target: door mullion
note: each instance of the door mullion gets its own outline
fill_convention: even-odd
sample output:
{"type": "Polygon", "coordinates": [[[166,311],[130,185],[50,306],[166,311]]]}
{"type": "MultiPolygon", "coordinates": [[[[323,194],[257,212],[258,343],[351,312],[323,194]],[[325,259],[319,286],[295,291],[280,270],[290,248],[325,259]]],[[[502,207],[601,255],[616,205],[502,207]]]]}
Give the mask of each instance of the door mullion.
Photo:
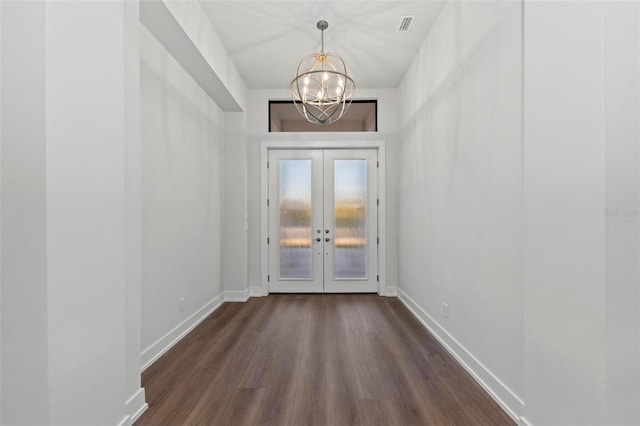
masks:
{"type": "Polygon", "coordinates": [[[324,229],[323,272],[323,290],[327,292],[327,285],[332,276],[334,253],[335,234],[334,233],[335,226],[332,213],[333,207],[332,196],[333,190],[333,181],[332,158],[328,150],[323,150],[323,217],[324,229]]]}

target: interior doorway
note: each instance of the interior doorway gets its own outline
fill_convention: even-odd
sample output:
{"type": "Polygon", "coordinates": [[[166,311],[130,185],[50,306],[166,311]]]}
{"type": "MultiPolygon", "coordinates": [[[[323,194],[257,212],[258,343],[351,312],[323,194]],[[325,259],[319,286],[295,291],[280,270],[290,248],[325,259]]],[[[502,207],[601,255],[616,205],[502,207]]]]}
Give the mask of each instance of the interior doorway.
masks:
{"type": "Polygon", "coordinates": [[[307,292],[311,293],[364,292],[378,292],[378,153],[376,149],[270,149],[268,153],[268,292],[307,292]]]}

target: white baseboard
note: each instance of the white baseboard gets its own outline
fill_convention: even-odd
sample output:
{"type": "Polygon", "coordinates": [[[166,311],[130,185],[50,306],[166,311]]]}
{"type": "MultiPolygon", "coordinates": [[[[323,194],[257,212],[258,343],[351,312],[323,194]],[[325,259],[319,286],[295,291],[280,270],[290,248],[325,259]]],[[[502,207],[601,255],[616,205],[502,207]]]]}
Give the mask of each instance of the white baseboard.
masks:
{"type": "Polygon", "coordinates": [[[128,399],[126,403],[127,412],[129,419],[129,423],[127,424],[132,424],[148,409],[148,405],[145,398],[145,388],[141,388],[136,392],[128,399]]]}
{"type": "Polygon", "coordinates": [[[515,422],[519,423],[524,419],[520,417],[524,412],[524,402],[515,394],[454,338],[445,330],[441,326],[401,289],[398,289],[398,297],[407,308],[420,322],[474,378],[505,411],[515,422]]]}
{"type": "Polygon", "coordinates": [[[264,290],[261,286],[251,286],[250,289],[250,297],[262,297],[267,296],[266,292],[264,290]]]}
{"type": "Polygon", "coordinates": [[[249,299],[250,295],[250,290],[248,287],[247,289],[238,291],[224,291],[224,302],[245,302],[249,299]]]}
{"type": "Polygon", "coordinates": [[[189,317],[142,352],[141,357],[142,366],[141,371],[145,370],[172,347],[177,343],[201,322],[222,305],[225,298],[225,294],[221,293],[189,317]]]}
{"type": "Polygon", "coordinates": [[[393,297],[397,297],[398,293],[398,288],[399,287],[395,286],[385,285],[387,286],[382,286],[381,285],[379,294],[380,296],[393,297]]]}
{"type": "Polygon", "coordinates": [[[520,416],[519,426],[533,426],[533,424],[529,422],[526,418],[527,417],[522,416],[521,418],[520,416]]]}

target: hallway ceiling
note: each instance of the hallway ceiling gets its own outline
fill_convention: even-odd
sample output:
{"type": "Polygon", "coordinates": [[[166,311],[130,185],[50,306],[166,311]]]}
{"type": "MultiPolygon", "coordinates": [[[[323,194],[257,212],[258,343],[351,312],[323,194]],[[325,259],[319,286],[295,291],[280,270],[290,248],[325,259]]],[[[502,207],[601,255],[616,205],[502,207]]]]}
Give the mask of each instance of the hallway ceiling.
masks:
{"type": "Polygon", "coordinates": [[[201,0],[205,11],[243,78],[250,89],[288,89],[299,61],[303,56],[320,50],[320,32],[316,27],[316,22],[321,19],[328,21],[329,27],[325,32],[325,51],[337,53],[342,56],[358,88],[393,88],[398,86],[431,27],[442,5],[442,0],[402,1],[355,0],[325,1],[298,0],[294,1],[235,1],[201,0]],[[404,15],[416,15],[411,31],[402,33],[397,30],[404,15]]]}

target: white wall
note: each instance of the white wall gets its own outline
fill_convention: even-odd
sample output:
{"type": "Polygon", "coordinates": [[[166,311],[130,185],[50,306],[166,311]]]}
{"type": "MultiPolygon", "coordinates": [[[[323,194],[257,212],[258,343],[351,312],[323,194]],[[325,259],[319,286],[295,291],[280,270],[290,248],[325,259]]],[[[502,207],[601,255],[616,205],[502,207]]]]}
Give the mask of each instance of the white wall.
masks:
{"type": "Polygon", "coordinates": [[[180,328],[193,316],[199,317],[216,303],[223,290],[221,271],[221,228],[223,165],[224,114],[202,89],[143,26],[141,33],[142,170],[142,335],[143,363],[148,362],[184,330],[180,328]],[[184,310],[179,312],[178,299],[184,297],[184,310]]]}
{"type": "Polygon", "coordinates": [[[125,1],[124,8],[123,30],[127,41],[124,45],[124,74],[131,77],[125,79],[124,94],[125,98],[125,210],[126,266],[125,272],[126,324],[126,375],[127,413],[132,421],[137,419],[147,407],[144,389],[141,386],[140,370],[141,360],[141,204],[141,114],[140,91],[140,7],[137,1],[125,1]]]}
{"type": "Polygon", "coordinates": [[[400,171],[400,295],[506,407],[513,417],[529,424],[638,424],[640,392],[639,244],[638,179],[640,88],[640,14],[638,2],[531,2],[521,5],[514,2],[448,2],[400,87],[402,111],[400,171]],[[442,302],[450,304],[450,319],[442,317],[442,302]]]}
{"type": "MultiPolygon", "coordinates": [[[[2,373],[2,340],[1,338],[2,334],[1,329],[2,331],[2,257],[0,253],[0,425],[2,421],[2,373]]],[[[2,102],[0,101],[0,190],[2,187],[2,114],[2,102]]],[[[2,231],[2,198],[0,195],[0,249],[1,251],[2,231]]],[[[0,100],[2,99],[2,56],[0,53],[0,100]]],[[[0,6],[0,51],[2,51],[2,8],[0,6]]]]}
{"type": "Polygon", "coordinates": [[[4,424],[44,424],[48,418],[48,379],[46,231],[45,126],[45,7],[43,2],[2,2],[1,42],[2,85],[1,111],[3,124],[1,138],[1,201],[2,239],[1,243],[2,341],[2,417],[0,422],[4,424]]]}
{"type": "Polygon", "coordinates": [[[640,73],[640,8],[638,3],[620,2],[604,7],[604,18],[605,128],[605,221],[606,254],[605,261],[605,348],[605,378],[606,384],[605,407],[605,421],[612,424],[640,423],[640,349],[640,296],[640,270],[638,266],[639,240],[636,230],[640,230],[638,184],[640,164],[638,159],[640,135],[640,85],[638,77],[640,73]]]}
{"type": "Polygon", "coordinates": [[[139,76],[127,72],[132,56],[124,52],[132,33],[126,30],[126,21],[136,20],[136,9],[122,2],[2,2],[2,191],[2,229],[11,226],[11,233],[4,232],[2,242],[2,406],[2,424],[25,424],[106,425],[132,421],[127,415],[127,401],[140,376],[127,377],[126,359],[131,356],[127,342],[126,306],[126,254],[129,246],[125,236],[125,141],[132,139],[127,102],[136,103],[138,93],[129,91],[139,76]]]}
{"type": "Polygon", "coordinates": [[[111,424],[122,420],[125,396],[125,304],[124,151],[125,127],[124,102],[123,4],[59,2],[46,4],[46,113],[47,251],[49,407],[50,424],[111,424]]]}
{"type": "Polygon", "coordinates": [[[246,151],[247,147],[246,134],[246,113],[225,112],[224,116],[225,122],[224,151],[224,172],[223,231],[222,270],[225,295],[226,299],[243,300],[249,296],[247,258],[247,241],[248,229],[247,206],[247,180],[246,151]]]}
{"type": "Polygon", "coordinates": [[[516,416],[522,413],[524,388],[522,253],[522,72],[521,3],[497,2],[447,2],[401,84],[399,91],[400,118],[399,186],[399,284],[402,298],[458,355],[516,416]],[[449,305],[449,319],[443,316],[443,302],[449,305]]]}
{"type": "Polygon", "coordinates": [[[633,2],[533,2],[526,5],[525,22],[525,246],[525,344],[526,419],[534,424],[639,424],[638,289],[638,77],[639,73],[638,4],[633,2]]]}
{"type": "Polygon", "coordinates": [[[187,318],[202,317],[222,300],[220,252],[222,196],[223,113],[148,34],[139,35],[138,2],[16,2],[2,1],[1,138],[2,230],[2,257],[1,424],[128,424],[147,407],[140,384],[140,342],[148,344],[172,331],[187,318]],[[140,142],[140,89],[144,98],[142,103],[144,142],[140,142]],[[184,296],[184,309],[179,312],[176,298],[184,296]],[[145,282],[145,293],[141,295],[140,280],[145,282]],[[140,303],[146,313],[141,324],[140,303]]]}
{"type": "MultiPolygon", "coordinates": [[[[249,225],[248,240],[248,276],[250,288],[261,287],[261,229],[260,214],[261,210],[260,173],[260,149],[263,141],[319,141],[386,140],[386,184],[388,188],[396,188],[396,150],[397,140],[396,89],[357,89],[356,99],[378,99],[378,132],[284,133],[268,133],[268,100],[290,99],[288,91],[264,90],[251,90],[248,97],[247,124],[247,165],[247,196],[249,225]]],[[[391,190],[387,192],[386,215],[386,281],[384,285],[395,287],[397,282],[397,196],[395,191],[391,190]]]]}

